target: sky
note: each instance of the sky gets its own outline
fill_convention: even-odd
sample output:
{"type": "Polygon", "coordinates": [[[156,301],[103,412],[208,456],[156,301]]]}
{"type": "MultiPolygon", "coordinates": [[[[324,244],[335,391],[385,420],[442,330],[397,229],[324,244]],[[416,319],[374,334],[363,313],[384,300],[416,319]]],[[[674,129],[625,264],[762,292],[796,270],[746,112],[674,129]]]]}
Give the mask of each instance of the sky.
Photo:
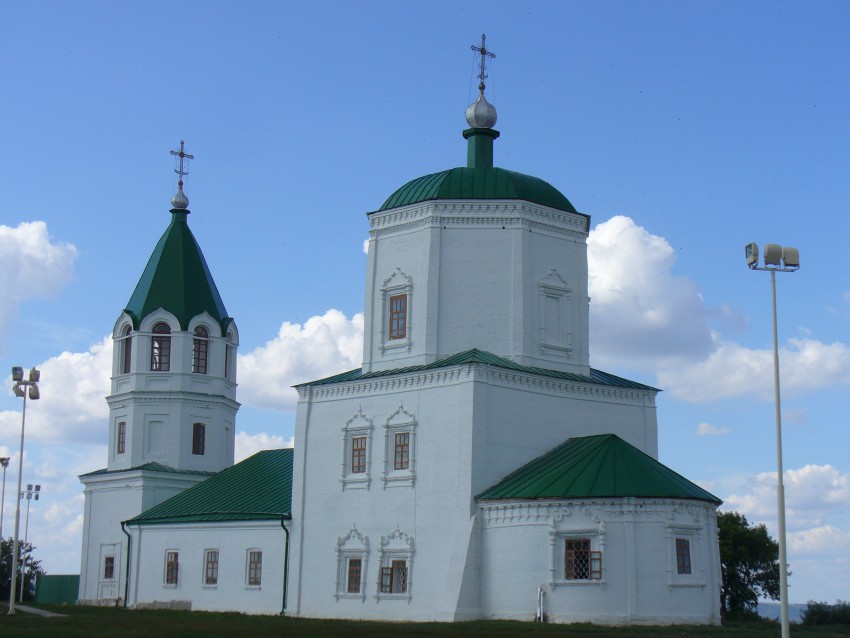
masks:
{"type": "MultiPolygon", "coordinates": [[[[465,164],[464,109],[476,98],[475,53],[482,31],[496,56],[488,70],[487,97],[499,109],[494,164],[548,180],[590,219],[591,366],[663,389],[658,398],[659,460],[724,499],[723,511],[739,511],[776,534],[776,460],[770,275],[746,268],[744,244],[778,243],[800,249],[800,271],[777,275],[790,602],[850,600],[850,273],[841,256],[847,239],[850,136],[850,3],[833,1],[451,2],[46,2],[0,2],[0,371],[36,366],[42,371],[41,400],[28,402],[23,482],[42,485],[42,500],[31,503],[28,536],[48,573],[79,573],[83,495],[77,475],[105,467],[112,330],[167,223],[177,178],[170,153],[184,139],[193,159],[186,180],[191,228],[201,246],[228,311],[239,327],[237,461],[260,449],[292,445],[296,399],[292,385],[360,366],[368,218],[400,186],[418,176],[465,164]]],[[[2,534],[12,536],[22,407],[11,391],[11,374],[0,396],[0,455],[10,457],[2,534]]]]}

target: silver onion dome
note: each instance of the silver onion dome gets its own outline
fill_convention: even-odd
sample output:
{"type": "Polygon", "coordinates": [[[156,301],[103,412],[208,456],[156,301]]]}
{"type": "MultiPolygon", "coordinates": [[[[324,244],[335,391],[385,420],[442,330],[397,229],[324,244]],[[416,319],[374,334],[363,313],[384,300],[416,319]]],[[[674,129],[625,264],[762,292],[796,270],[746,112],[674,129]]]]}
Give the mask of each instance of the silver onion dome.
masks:
{"type": "Polygon", "coordinates": [[[475,103],[471,104],[466,110],[466,119],[470,127],[477,128],[492,128],[495,124],[497,120],[497,115],[495,107],[487,101],[484,95],[484,90],[485,86],[483,82],[479,84],[479,95],[475,103]]]}
{"type": "Polygon", "coordinates": [[[189,200],[185,194],[182,189],[182,179],[179,184],[178,192],[171,198],[171,202],[174,209],[184,209],[188,208],[189,200]]]}

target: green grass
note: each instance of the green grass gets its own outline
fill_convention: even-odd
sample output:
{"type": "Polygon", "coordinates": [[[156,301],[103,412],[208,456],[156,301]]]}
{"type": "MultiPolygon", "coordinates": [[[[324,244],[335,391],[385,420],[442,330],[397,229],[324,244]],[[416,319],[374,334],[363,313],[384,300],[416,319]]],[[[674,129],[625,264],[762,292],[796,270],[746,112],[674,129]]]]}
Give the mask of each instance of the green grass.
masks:
{"type": "MultiPolygon", "coordinates": [[[[541,624],[505,621],[482,621],[459,623],[387,623],[298,619],[275,616],[251,616],[229,613],[165,611],[138,611],[114,608],[38,605],[43,609],[64,614],[62,618],[47,618],[19,611],[13,616],[6,616],[7,607],[0,605],[0,635],[4,638],[31,637],[46,638],[55,636],[95,638],[109,636],[136,637],[167,636],[171,638],[202,636],[206,638],[260,638],[266,636],[293,638],[307,637],[358,638],[394,638],[413,636],[504,638],[535,638],[540,636],[642,638],[718,637],[723,638],[777,638],[780,634],[779,624],[771,622],[734,622],[721,627],[687,626],[657,627],[630,626],[613,628],[583,624],[567,625],[541,624]]],[[[805,627],[797,625],[792,627],[792,638],[826,638],[850,636],[850,627],[805,627]]]]}

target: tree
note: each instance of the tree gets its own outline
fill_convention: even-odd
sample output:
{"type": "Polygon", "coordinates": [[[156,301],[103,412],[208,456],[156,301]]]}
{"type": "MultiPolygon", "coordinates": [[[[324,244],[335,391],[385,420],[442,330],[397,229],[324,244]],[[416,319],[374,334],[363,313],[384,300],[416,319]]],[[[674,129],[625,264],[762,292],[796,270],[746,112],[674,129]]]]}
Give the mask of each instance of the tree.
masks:
{"type": "Polygon", "coordinates": [[[736,512],[718,513],[719,540],[722,576],[721,597],[721,613],[726,617],[748,611],[755,612],[759,597],[777,600],[780,594],[780,581],[778,555],[778,543],[770,537],[764,524],[758,525],[750,525],[745,516],[736,512]]]}
{"type": "MultiPolygon", "coordinates": [[[[18,563],[19,575],[16,589],[19,593],[23,585],[26,599],[32,599],[32,590],[36,576],[46,574],[41,565],[41,561],[33,559],[33,552],[34,548],[31,543],[25,543],[19,540],[19,559],[18,563]]],[[[0,539],[0,600],[8,600],[10,592],[12,569],[12,549],[14,542],[13,537],[6,539],[0,539]]]]}

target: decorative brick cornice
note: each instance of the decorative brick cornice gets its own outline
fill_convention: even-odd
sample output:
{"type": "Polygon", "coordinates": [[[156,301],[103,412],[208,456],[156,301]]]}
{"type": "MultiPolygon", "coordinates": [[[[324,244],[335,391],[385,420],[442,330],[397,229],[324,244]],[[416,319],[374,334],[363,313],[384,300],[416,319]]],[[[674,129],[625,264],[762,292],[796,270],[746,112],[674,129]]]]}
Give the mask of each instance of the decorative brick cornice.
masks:
{"type": "Polygon", "coordinates": [[[226,408],[231,414],[236,414],[240,406],[238,402],[225,397],[212,395],[199,398],[203,395],[178,394],[167,396],[158,394],[132,392],[107,397],[107,402],[110,410],[125,408],[132,405],[141,405],[145,406],[158,405],[174,406],[179,405],[186,405],[194,407],[211,409],[226,408]]]}

